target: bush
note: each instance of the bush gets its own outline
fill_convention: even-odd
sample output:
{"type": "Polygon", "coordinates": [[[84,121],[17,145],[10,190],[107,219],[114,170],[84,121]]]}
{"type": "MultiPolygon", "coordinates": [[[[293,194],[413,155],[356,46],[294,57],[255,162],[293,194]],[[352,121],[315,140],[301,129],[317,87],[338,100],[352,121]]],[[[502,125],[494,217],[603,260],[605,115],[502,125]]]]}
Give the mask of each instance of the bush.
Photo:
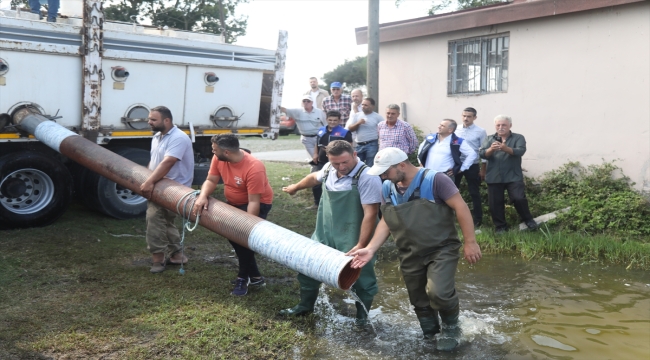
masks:
{"type": "Polygon", "coordinates": [[[559,215],[555,222],[560,227],[575,231],[579,231],[593,234],[602,233],[625,236],[646,236],[650,234],[650,204],[642,194],[633,189],[629,178],[622,173],[621,169],[612,162],[607,162],[597,165],[591,165],[585,168],[578,162],[571,162],[564,165],[559,169],[546,173],[539,179],[540,185],[539,190],[530,192],[531,203],[540,204],[545,210],[552,207],[556,210],[571,207],[569,211],[559,215]]]}
{"type": "MultiPolygon", "coordinates": [[[[424,140],[424,136],[425,136],[422,130],[418,127],[414,125],[411,125],[416,135],[418,142],[418,144],[421,144],[424,140]]],[[[408,155],[408,158],[411,163],[415,166],[419,166],[419,163],[417,157],[418,153],[416,148],[416,151],[408,155]]]]}

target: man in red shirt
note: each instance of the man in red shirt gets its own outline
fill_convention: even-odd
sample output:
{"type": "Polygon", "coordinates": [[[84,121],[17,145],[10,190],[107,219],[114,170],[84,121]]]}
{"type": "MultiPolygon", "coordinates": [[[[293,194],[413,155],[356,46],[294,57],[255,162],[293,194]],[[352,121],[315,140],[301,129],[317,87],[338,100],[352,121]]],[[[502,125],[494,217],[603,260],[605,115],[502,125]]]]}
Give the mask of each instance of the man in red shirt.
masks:
{"type": "MultiPolygon", "coordinates": [[[[197,214],[208,208],[208,196],[212,194],[221,179],[225,187],[224,192],[228,204],[236,207],[250,214],[265,219],[272,206],[273,192],[268,180],[264,164],[260,161],[239,148],[239,142],[236,136],[232,134],[223,134],[212,137],[212,151],[214,155],[206,181],[202,185],[201,192],[196,199],[193,211],[197,214]]],[[[239,271],[237,279],[232,282],[235,286],[232,295],[243,296],[247,294],[249,285],[254,286],[263,286],[265,282],[258,269],[253,251],[236,243],[230,241],[239,259],[239,271]]]]}

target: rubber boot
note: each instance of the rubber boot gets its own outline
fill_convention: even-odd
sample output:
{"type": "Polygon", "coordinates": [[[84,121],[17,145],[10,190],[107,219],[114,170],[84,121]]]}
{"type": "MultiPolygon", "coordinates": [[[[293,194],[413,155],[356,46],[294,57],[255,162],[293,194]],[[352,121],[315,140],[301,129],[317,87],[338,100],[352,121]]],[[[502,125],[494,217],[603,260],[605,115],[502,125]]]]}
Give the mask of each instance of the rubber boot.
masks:
{"type": "Polygon", "coordinates": [[[319,289],[300,287],[300,295],[301,299],[298,305],[291,308],[285,309],[279,311],[279,315],[284,316],[303,316],[311,314],[314,310],[314,306],[318,297],[319,289]]]}
{"type": "Polygon", "coordinates": [[[417,316],[422,330],[424,339],[430,340],[434,339],[436,334],[440,333],[440,323],[438,317],[438,312],[429,307],[419,308],[416,307],[415,310],[417,316]]]}
{"type": "Polygon", "coordinates": [[[461,336],[461,328],[458,320],[459,316],[459,306],[456,306],[454,309],[446,311],[440,311],[440,315],[443,325],[441,334],[437,341],[436,348],[441,351],[452,351],[459,345],[461,336]]]}
{"type": "Polygon", "coordinates": [[[358,294],[357,295],[363,304],[363,306],[360,302],[355,302],[356,309],[357,309],[355,321],[355,325],[359,327],[364,327],[369,323],[367,310],[369,313],[374,297],[375,296],[371,296],[358,294]],[[364,308],[365,305],[365,310],[364,308]]]}

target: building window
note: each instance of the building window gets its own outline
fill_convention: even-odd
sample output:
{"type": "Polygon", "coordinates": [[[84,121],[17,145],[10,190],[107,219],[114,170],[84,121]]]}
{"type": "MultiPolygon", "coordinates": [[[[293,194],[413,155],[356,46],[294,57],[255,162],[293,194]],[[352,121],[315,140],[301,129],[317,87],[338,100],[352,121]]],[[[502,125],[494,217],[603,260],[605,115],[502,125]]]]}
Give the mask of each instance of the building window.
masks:
{"type": "Polygon", "coordinates": [[[508,70],[509,34],[501,34],[488,37],[480,37],[460,40],[450,41],[448,56],[449,65],[448,82],[448,95],[473,94],[480,94],[498,92],[506,92],[508,85],[508,70]]]}

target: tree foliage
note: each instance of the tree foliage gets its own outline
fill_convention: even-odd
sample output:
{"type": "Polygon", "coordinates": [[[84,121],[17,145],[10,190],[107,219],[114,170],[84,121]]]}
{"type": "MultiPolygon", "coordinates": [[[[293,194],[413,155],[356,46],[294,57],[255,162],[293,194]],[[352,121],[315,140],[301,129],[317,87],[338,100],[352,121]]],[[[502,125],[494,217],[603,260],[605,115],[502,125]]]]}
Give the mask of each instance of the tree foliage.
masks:
{"type": "Polygon", "coordinates": [[[367,56],[360,56],[352,60],[347,60],[342,64],[338,66],[333,70],[326,73],[321,77],[328,87],[333,82],[337,81],[342,83],[345,91],[349,92],[355,88],[363,86],[366,84],[367,74],[367,56]]]}
{"type": "MultiPolygon", "coordinates": [[[[431,15],[447,12],[461,10],[478,7],[484,6],[491,5],[504,2],[504,0],[434,0],[431,7],[428,12],[430,16],[431,15]]],[[[396,6],[397,6],[405,0],[396,0],[396,6]]]]}
{"type": "Polygon", "coordinates": [[[225,39],[227,43],[235,43],[238,37],[246,34],[247,17],[243,16],[235,17],[234,13],[237,5],[249,1],[247,0],[162,0],[120,0],[111,2],[109,6],[105,6],[104,10],[106,19],[111,20],[129,22],[143,22],[150,21],[153,26],[164,26],[189,31],[197,31],[220,34],[222,26],[220,21],[222,13],[220,3],[223,2],[223,17],[225,25],[225,39]]]}

